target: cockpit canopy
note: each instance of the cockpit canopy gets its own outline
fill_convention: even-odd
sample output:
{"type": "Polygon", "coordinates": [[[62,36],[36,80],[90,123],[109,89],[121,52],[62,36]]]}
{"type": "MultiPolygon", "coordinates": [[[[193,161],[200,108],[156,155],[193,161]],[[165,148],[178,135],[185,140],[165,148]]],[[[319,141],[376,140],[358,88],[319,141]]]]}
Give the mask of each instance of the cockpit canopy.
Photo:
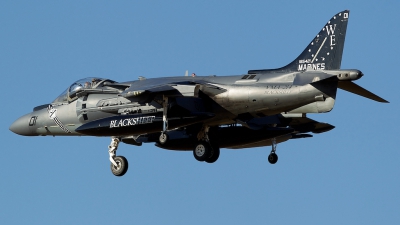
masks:
{"type": "Polygon", "coordinates": [[[55,99],[52,103],[59,103],[70,102],[76,99],[76,94],[84,89],[95,89],[103,87],[104,82],[106,81],[109,83],[114,83],[116,82],[108,79],[93,77],[89,77],[87,78],[81,79],[75,82],[71,85],[55,99]]]}

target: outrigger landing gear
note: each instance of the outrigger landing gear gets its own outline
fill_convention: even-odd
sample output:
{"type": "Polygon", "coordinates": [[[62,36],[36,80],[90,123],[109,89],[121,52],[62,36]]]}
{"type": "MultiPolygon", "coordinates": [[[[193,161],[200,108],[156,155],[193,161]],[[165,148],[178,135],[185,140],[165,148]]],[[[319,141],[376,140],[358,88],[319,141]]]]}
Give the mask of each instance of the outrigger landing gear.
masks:
{"type": "Polygon", "coordinates": [[[210,141],[208,135],[209,128],[208,126],[204,126],[198,134],[198,140],[200,140],[196,145],[193,151],[193,154],[196,160],[200,161],[204,161],[208,163],[214,163],[218,159],[220,154],[220,150],[218,146],[210,144],[210,141]]]}
{"type": "Polygon", "coordinates": [[[112,136],[110,145],[108,146],[109,150],[110,159],[111,165],[111,169],[112,173],[116,176],[122,176],[127,172],[128,168],[128,162],[126,158],[122,156],[116,156],[116,151],[118,148],[118,144],[119,146],[120,139],[112,136]]]}
{"type": "Polygon", "coordinates": [[[278,157],[276,153],[276,149],[277,143],[276,145],[276,140],[274,137],[272,140],[272,149],[270,155],[269,154],[268,159],[269,163],[274,164],[278,161],[278,157]]]}
{"type": "Polygon", "coordinates": [[[165,144],[168,140],[168,134],[166,132],[168,129],[168,121],[167,117],[168,103],[168,97],[163,96],[163,130],[159,138],[159,142],[161,145],[165,144]]]}

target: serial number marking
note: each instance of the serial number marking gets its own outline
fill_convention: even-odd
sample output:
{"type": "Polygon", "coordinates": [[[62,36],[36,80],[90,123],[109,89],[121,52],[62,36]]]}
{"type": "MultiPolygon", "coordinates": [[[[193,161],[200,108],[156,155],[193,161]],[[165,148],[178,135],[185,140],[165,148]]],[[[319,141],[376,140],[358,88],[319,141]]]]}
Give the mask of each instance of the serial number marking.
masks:
{"type": "Polygon", "coordinates": [[[275,90],[280,89],[284,89],[282,90],[291,89],[292,87],[292,85],[268,85],[267,84],[266,89],[273,89],[275,90]]]}
{"type": "Polygon", "coordinates": [[[266,94],[290,94],[291,92],[292,85],[269,85],[265,87],[267,90],[263,93],[266,94]]]}
{"type": "Polygon", "coordinates": [[[288,94],[292,92],[289,90],[268,90],[263,93],[265,94],[288,94]]]}

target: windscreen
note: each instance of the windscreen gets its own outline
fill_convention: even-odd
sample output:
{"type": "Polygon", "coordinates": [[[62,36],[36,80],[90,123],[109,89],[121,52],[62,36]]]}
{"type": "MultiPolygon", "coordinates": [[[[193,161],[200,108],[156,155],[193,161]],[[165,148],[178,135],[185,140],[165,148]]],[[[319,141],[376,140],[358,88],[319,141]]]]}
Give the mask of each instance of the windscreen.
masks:
{"type": "Polygon", "coordinates": [[[94,77],[89,77],[87,78],[81,79],[75,82],[71,85],[56,98],[52,103],[61,103],[68,102],[68,96],[69,94],[70,98],[74,98],[79,90],[86,89],[94,89],[96,88],[106,79],[94,77]]]}

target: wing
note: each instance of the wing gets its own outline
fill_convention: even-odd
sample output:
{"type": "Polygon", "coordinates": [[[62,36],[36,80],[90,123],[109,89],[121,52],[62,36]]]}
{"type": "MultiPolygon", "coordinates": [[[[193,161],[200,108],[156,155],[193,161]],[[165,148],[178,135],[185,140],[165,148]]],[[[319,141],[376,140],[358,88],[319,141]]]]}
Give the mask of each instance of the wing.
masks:
{"type": "Polygon", "coordinates": [[[129,88],[120,95],[126,97],[138,96],[145,94],[162,94],[168,96],[196,96],[199,89],[215,90],[219,93],[225,92],[226,90],[216,85],[202,80],[194,81],[184,81],[168,82],[168,80],[163,81],[162,79],[158,80],[153,80],[145,81],[147,80],[136,82],[129,88]]]}

